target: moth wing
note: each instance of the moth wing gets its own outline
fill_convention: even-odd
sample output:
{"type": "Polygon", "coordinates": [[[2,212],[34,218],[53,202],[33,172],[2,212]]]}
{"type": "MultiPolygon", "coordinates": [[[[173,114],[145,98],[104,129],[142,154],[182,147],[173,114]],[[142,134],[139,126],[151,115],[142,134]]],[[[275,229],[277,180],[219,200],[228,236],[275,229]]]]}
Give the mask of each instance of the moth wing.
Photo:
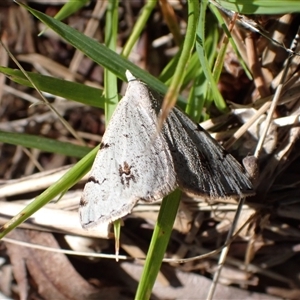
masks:
{"type": "Polygon", "coordinates": [[[208,134],[201,126],[196,124],[182,112],[175,107],[170,113],[166,121],[163,131],[173,157],[175,171],[177,175],[177,180],[179,187],[190,194],[199,195],[207,195],[213,198],[218,198],[236,195],[244,196],[249,195],[253,195],[252,185],[245,171],[232,155],[231,155],[208,134]]]}
{"type": "Polygon", "coordinates": [[[147,87],[139,81],[133,81],[128,84],[127,92],[118,105],[109,123],[105,133],[98,153],[94,162],[90,176],[84,188],[79,210],[81,223],[84,228],[92,227],[102,223],[110,223],[130,213],[137,201],[142,200],[148,202],[157,201],[174,190],[177,186],[175,173],[172,158],[165,140],[162,134],[157,132],[157,115],[152,106],[147,87]]]}

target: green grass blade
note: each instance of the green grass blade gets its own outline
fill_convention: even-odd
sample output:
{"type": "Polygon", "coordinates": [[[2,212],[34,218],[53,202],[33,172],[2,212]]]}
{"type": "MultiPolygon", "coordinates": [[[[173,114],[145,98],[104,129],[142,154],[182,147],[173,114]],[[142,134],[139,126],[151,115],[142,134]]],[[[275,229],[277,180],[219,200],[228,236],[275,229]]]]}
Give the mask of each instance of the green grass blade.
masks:
{"type": "MultiPolygon", "coordinates": [[[[201,72],[198,57],[193,53],[190,58],[189,63],[187,66],[185,75],[182,83],[181,90],[182,90],[201,72]]],[[[171,84],[172,78],[173,75],[177,67],[178,62],[181,52],[179,52],[170,62],[165,68],[159,78],[163,81],[169,86],[171,84]]]]}
{"type": "Polygon", "coordinates": [[[54,18],[58,20],[62,20],[73,14],[89,2],[89,0],[80,0],[72,1],[74,0],[69,0],[59,11],[54,17],[54,18]]]}
{"type": "MultiPolygon", "coordinates": [[[[116,51],[117,38],[118,22],[118,0],[109,0],[106,15],[105,38],[105,43],[107,47],[113,51],[116,51]]],[[[107,69],[104,69],[104,88],[107,101],[105,103],[105,117],[106,123],[107,125],[118,103],[118,96],[117,79],[116,75],[107,69]]],[[[115,251],[117,256],[116,260],[118,260],[119,247],[120,235],[120,220],[114,221],[115,243],[115,251]]]]}
{"type": "MultiPolygon", "coordinates": [[[[106,15],[105,38],[105,43],[109,49],[115,52],[116,50],[117,39],[118,21],[118,0],[109,0],[106,15]]],[[[104,69],[104,86],[106,99],[105,106],[105,117],[106,123],[107,125],[118,103],[118,96],[117,79],[116,75],[107,69],[104,69]]]]}
{"type": "Polygon", "coordinates": [[[172,78],[170,86],[166,95],[163,102],[162,109],[162,115],[163,119],[166,118],[169,109],[173,107],[176,103],[184,78],[184,75],[189,61],[194,47],[195,41],[197,24],[199,12],[199,6],[198,2],[193,0],[188,0],[188,23],[184,41],[181,54],[179,58],[177,66],[175,70],[174,76],[172,78]]]}
{"type": "Polygon", "coordinates": [[[167,90],[167,87],[155,77],[143,70],[113,51],[112,51],[104,45],[88,37],[67,25],[25,5],[20,3],[18,3],[33,14],[33,15],[58,34],[70,44],[90,58],[98,64],[109,70],[122,80],[126,81],[125,73],[127,69],[130,70],[133,75],[140,79],[152,88],[160,93],[165,94],[167,90]]]}
{"type": "Polygon", "coordinates": [[[157,0],[148,0],[146,4],[145,4],[139,17],[134,26],[130,36],[128,40],[123,48],[121,55],[122,55],[127,58],[129,55],[137,40],[139,39],[142,32],[143,31],[150,16],[157,3],[157,0]]]}
{"type": "MultiPolygon", "coordinates": [[[[54,18],[58,20],[62,20],[66,18],[76,12],[88,2],[90,0],[79,0],[75,1],[69,0],[70,1],[66,3],[54,17],[54,18]]],[[[47,27],[38,35],[40,36],[48,29],[47,27]]]]}
{"type": "Polygon", "coordinates": [[[300,12],[300,1],[298,0],[252,0],[216,0],[220,5],[225,8],[242,14],[280,14],[293,13],[300,12]]]}
{"type": "Polygon", "coordinates": [[[175,55],[164,68],[158,78],[168,86],[170,85],[171,79],[175,71],[178,64],[178,61],[180,57],[182,49],[180,49],[175,55]]]}
{"type": "Polygon", "coordinates": [[[208,88],[208,81],[207,81],[203,72],[201,72],[195,79],[194,83],[191,89],[189,94],[188,103],[186,107],[186,112],[190,117],[190,118],[196,122],[199,122],[201,119],[202,112],[205,102],[205,98],[207,94],[208,88]]]}
{"type": "MultiPolygon", "coordinates": [[[[74,82],[64,80],[31,72],[27,72],[28,75],[34,83],[39,90],[49,93],[53,95],[62,97],[71,100],[95,107],[104,108],[105,97],[101,96],[103,90],[81,84],[74,82]]],[[[4,74],[13,81],[22,85],[34,88],[32,85],[21,71],[0,66],[0,73],[4,74]]]]}
{"type": "Polygon", "coordinates": [[[219,91],[216,83],[211,72],[209,63],[206,55],[205,48],[205,29],[204,31],[205,25],[205,19],[207,4],[207,0],[203,0],[202,2],[201,0],[201,5],[200,16],[197,31],[196,44],[196,48],[202,68],[207,80],[210,84],[210,86],[215,103],[216,107],[222,112],[226,112],[227,111],[227,107],[225,102],[222,96],[219,91]]]}
{"type": "MultiPolygon", "coordinates": [[[[213,100],[208,88],[209,87],[209,83],[206,78],[201,67],[197,52],[195,52],[192,57],[191,62],[197,60],[194,64],[193,68],[194,72],[188,70],[185,80],[189,78],[191,80],[186,83],[193,81],[194,82],[189,94],[188,102],[187,106],[185,110],[188,115],[196,122],[203,120],[203,108],[206,107],[206,111],[209,111],[209,107],[213,100]]],[[[208,58],[208,62],[209,66],[212,66],[217,52],[217,47],[219,36],[218,32],[218,28],[214,18],[209,18],[206,23],[207,31],[207,37],[205,40],[205,52],[208,58]]]]}
{"type": "Polygon", "coordinates": [[[76,157],[81,158],[89,152],[91,151],[91,148],[83,146],[75,145],[71,143],[58,141],[49,138],[21,133],[16,133],[0,131],[0,142],[10,144],[22,146],[28,148],[32,148],[39,149],[46,152],[55,153],[64,155],[72,157],[76,157]]]}
{"type": "Polygon", "coordinates": [[[144,300],[150,299],[152,289],[156,279],[158,273],[168,245],[173,227],[174,222],[176,217],[180,201],[181,192],[178,189],[164,199],[161,206],[159,213],[158,219],[156,223],[151,242],[147,255],[141,279],[139,283],[137,291],[135,296],[135,300],[145,299],[144,300]]]}
{"type": "Polygon", "coordinates": [[[22,223],[27,219],[34,213],[40,209],[55,197],[59,195],[70,188],[74,185],[89,171],[91,167],[95,157],[100,147],[96,147],[87,155],[83,158],[53,185],[48,188],[41,194],[37,197],[18,214],[0,228],[0,239],[10,232],[12,230],[22,223]]]}
{"type": "MultiPolygon", "coordinates": [[[[145,264],[135,297],[135,299],[150,299],[152,289],[161,266],[162,261],[168,244],[180,201],[180,191],[177,190],[164,199],[161,206],[158,218],[153,234],[147,255],[145,264]]],[[[183,81],[184,72],[191,55],[194,45],[199,7],[197,2],[193,0],[188,1],[189,13],[189,17],[186,36],[178,63],[169,91],[165,99],[170,100],[176,100],[178,94],[183,81]],[[174,86],[174,84],[178,84],[178,86],[174,86]],[[167,98],[169,93],[169,98],[167,98]]],[[[165,104],[170,105],[169,101],[165,104]]]]}
{"type": "Polygon", "coordinates": [[[210,5],[210,8],[218,20],[221,27],[229,40],[234,51],[237,56],[240,63],[249,79],[253,80],[252,79],[252,76],[250,71],[246,63],[245,63],[238,50],[234,40],[231,35],[218,9],[214,5],[210,5]]]}

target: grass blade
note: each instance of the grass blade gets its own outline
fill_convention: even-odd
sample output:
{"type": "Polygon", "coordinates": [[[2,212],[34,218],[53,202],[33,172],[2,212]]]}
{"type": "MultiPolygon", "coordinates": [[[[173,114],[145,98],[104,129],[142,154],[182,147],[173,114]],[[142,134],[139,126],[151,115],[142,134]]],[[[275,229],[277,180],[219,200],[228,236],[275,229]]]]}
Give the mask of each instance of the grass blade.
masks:
{"type": "Polygon", "coordinates": [[[24,4],[18,3],[30,12],[41,21],[58,34],[70,44],[90,58],[98,64],[109,70],[122,80],[126,81],[125,73],[127,69],[131,71],[132,74],[146,83],[155,90],[163,94],[167,93],[167,87],[155,77],[143,70],[121,56],[95,40],[88,37],[67,25],[57,20],[29,7],[24,4]]]}
{"type": "Polygon", "coordinates": [[[216,0],[220,5],[225,8],[242,14],[280,14],[293,13],[300,12],[300,2],[297,0],[284,0],[286,1],[278,0],[254,0],[250,1],[240,0],[216,0]]]}
{"type": "MultiPolygon", "coordinates": [[[[101,96],[102,90],[100,89],[88,86],[78,83],[64,80],[31,72],[27,72],[27,74],[31,79],[39,90],[49,93],[53,95],[62,97],[71,100],[95,107],[104,108],[105,97],[101,96]]],[[[34,88],[29,81],[21,71],[5,67],[0,67],[0,73],[4,74],[13,81],[22,85],[34,88]]]]}
{"type": "Polygon", "coordinates": [[[0,142],[5,143],[22,146],[28,148],[33,148],[38,149],[42,151],[64,155],[72,157],[76,157],[81,158],[90,152],[91,148],[83,146],[75,145],[71,143],[63,142],[39,136],[26,134],[22,133],[17,133],[0,131],[0,142]]]}
{"type": "Polygon", "coordinates": [[[0,239],[26,220],[33,214],[40,209],[50,201],[54,198],[70,188],[78,182],[89,170],[100,147],[96,147],[87,155],[83,158],[53,185],[48,188],[41,194],[37,197],[18,214],[0,228],[0,239]]]}
{"type": "Polygon", "coordinates": [[[178,189],[164,199],[161,206],[159,213],[158,219],[156,223],[151,242],[147,255],[141,279],[139,283],[137,291],[135,296],[135,300],[144,299],[150,299],[151,293],[153,287],[158,273],[169,242],[174,223],[177,213],[179,205],[181,193],[178,189]]]}
{"type": "Polygon", "coordinates": [[[204,44],[205,46],[205,19],[207,4],[207,0],[203,0],[202,2],[201,0],[201,5],[200,16],[197,30],[196,45],[197,52],[202,66],[203,71],[206,77],[206,80],[210,83],[210,87],[214,98],[216,107],[222,112],[226,112],[227,111],[227,107],[225,102],[222,96],[219,91],[216,83],[211,72],[209,63],[206,54],[204,44]]]}

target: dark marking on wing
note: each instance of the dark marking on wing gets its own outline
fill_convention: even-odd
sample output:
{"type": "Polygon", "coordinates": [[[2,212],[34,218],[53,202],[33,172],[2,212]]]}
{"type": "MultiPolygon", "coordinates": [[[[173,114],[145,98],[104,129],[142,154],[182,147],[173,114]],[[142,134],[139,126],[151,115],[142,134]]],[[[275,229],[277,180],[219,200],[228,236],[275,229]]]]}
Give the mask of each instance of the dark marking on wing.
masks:
{"type": "Polygon", "coordinates": [[[86,183],[91,182],[98,184],[102,184],[106,179],[105,177],[101,183],[93,176],[90,176],[87,181],[88,182],[86,183]]]}
{"type": "Polygon", "coordinates": [[[109,148],[110,146],[111,145],[107,144],[101,142],[100,145],[100,150],[105,148],[109,148]]]}
{"type": "Polygon", "coordinates": [[[79,205],[82,207],[87,205],[88,203],[87,199],[86,201],[83,197],[81,197],[79,205]]]}
{"type": "Polygon", "coordinates": [[[90,176],[87,181],[88,182],[90,182],[99,183],[94,176],[90,176]]]}
{"type": "Polygon", "coordinates": [[[123,164],[123,166],[119,165],[119,174],[121,178],[121,183],[126,186],[129,187],[130,181],[136,182],[136,180],[134,175],[131,170],[132,168],[132,166],[128,166],[130,165],[125,161],[123,164]]]}

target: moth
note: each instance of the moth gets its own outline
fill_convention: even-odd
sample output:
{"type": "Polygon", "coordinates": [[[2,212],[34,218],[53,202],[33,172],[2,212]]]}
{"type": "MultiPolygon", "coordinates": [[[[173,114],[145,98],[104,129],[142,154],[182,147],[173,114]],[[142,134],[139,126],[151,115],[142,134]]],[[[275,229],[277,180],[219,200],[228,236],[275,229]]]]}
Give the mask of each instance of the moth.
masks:
{"type": "Polygon", "coordinates": [[[79,211],[82,228],[91,228],[103,223],[110,223],[129,214],[138,201],[149,202],[160,200],[178,187],[185,192],[191,195],[203,195],[216,199],[229,197],[235,195],[242,197],[253,195],[253,188],[246,172],[238,162],[202,128],[176,107],[172,109],[160,131],[157,126],[161,108],[162,98],[154,95],[147,85],[134,77],[130,72],[126,71],[128,85],[125,95],[118,104],[103,136],[99,151],[96,157],[88,180],[86,184],[81,198],[79,211]]]}

